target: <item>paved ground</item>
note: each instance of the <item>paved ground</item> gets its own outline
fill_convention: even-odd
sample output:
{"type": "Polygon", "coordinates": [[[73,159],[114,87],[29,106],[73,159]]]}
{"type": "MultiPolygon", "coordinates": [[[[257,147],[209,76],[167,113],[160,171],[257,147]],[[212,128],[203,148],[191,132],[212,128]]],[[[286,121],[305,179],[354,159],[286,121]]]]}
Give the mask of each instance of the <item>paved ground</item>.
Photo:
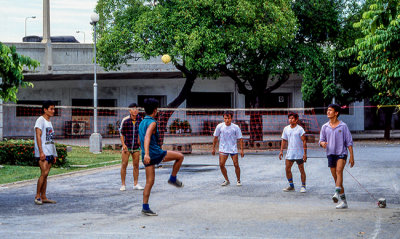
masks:
{"type": "MultiPolygon", "coordinates": [[[[181,189],[174,188],[166,183],[170,170],[169,164],[156,170],[156,181],[150,200],[150,207],[160,215],[156,217],[145,217],[140,214],[142,197],[142,192],[130,190],[120,193],[119,167],[114,167],[49,179],[48,194],[59,202],[54,205],[35,206],[33,201],[36,184],[30,182],[0,188],[0,238],[171,238],[400,238],[400,144],[363,144],[357,143],[355,147],[356,166],[348,170],[376,197],[386,197],[389,206],[384,209],[377,208],[375,201],[345,172],[345,186],[350,208],[346,210],[336,210],[334,205],[330,200],[334,187],[324,154],[321,150],[316,149],[309,152],[310,159],[306,166],[308,189],[307,194],[293,193],[285,193],[281,190],[286,184],[283,161],[277,160],[276,152],[271,152],[260,155],[247,155],[241,161],[243,187],[232,185],[225,187],[218,186],[223,181],[217,162],[217,156],[205,155],[186,156],[184,165],[178,177],[185,183],[185,187],[181,189]]],[[[293,169],[295,184],[299,185],[299,174],[296,165],[293,169]]],[[[229,165],[228,170],[231,180],[234,181],[234,168],[229,165]]],[[[140,169],[140,182],[144,184],[144,171],[140,169]]]]}

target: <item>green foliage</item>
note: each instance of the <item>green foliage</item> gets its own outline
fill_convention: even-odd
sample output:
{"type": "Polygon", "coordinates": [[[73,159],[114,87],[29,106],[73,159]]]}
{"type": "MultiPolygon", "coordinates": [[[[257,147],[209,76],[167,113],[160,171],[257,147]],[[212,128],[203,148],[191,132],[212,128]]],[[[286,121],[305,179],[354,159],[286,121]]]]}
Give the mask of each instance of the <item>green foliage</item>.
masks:
{"type": "Polygon", "coordinates": [[[354,24],[354,28],[362,30],[362,37],[356,40],[354,45],[340,52],[340,56],[352,56],[357,57],[357,65],[349,69],[349,73],[356,73],[367,78],[377,92],[374,96],[373,99],[380,104],[386,104],[388,105],[399,104],[400,100],[400,2],[397,0],[376,0],[369,4],[369,8],[362,13],[362,18],[354,24]]]}
{"type": "Polygon", "coordinates": [[[353,23],[360,17],[365,6],[360,4],[358,0],[326,0],[324,1],[310,1],[309,3],[302,1],[296,1],[294,7],[296,15],[300,20],[300,30],[297,36],[297,45],[295,46],[299,51],[300,59],[305,59],[305,61],[298,60],[298,71],[302,74],[303,78],[302,91],[304,100],[312,105],[319,106],[330,103],[334,96],[339,104],[346,105],[355,101],[370,97],[371,93],[371,87],[365,77],[349,74],[348,69],[355,61],[354,57],[338,58],[338,52],[352,45],[356,39],[362,35],[361,31],[354,30],[353,23]],[[325,6],[331,3],[331,7],[325,7],[325,6]],[[308,15],[303,16],[305,11],[308,15]],[[308,10],[305,6],[309,6],[308,10]]]}
{"type": "Polygon", "coordinates": [[[29,86],[33,87],[32,83],[24,81],[23,70],[24,66],[31,70],[39,66],[39,62],[32,59],[28,57],[20,55],[16,52],[15,46],[9,47],[5,45],[0,42],[0,78],[2,78],[2,82],[0,84],[0,96],[5,102],[10,101],[16,102],[17,98],[16,96],[19,87],[25,87],[29,86]]]}
{"type": "Polygon", "coordinates": [[[199,76],[216,78],[221,75],[221,69],[226,69],[232,77],[242,79],[236,82],[240,84],[241,92],[248,95],[256,94],[263,94],[270,76],[280,74],[290,66],[283,60],[279,52],[283,49],[294,39],[296,30],[296,19],[291,9],[290,0],[233,0],[229,1],[221,0],[179,0],[161,1],[155,6],[144,4],[148,1],[134,0],[115,1],[111,0],[100,0],[96,8],[100,15],[99,36],[99,62],[108,69],[118,69],[119,65],[134,57],[136,52],[146,59],[166,54],[170,54],[174,65],[186,75],[185,71],[198,73],[199,76]],[[244,87],[248,82],[251,86],[252,90],[246,91],[244,87]]]}
{"type": "Polygon", "coordinates": [[[178,118],[174,120],[173,121],[170,125],[169,128],[170,133],[171,133],[175,134],[176,132],[187,133],[191,133],[192,131],[190,123],[186,120],[182,121],[178,118]]]}
{"type": "MultiPolygon", "coordinates": [[[[0,142],[0,164],[14,165],[29,166],[38,166],[37,160],[34,156],[34,142],[31,140],[8,140],[0,142]]],[[[67,160],[67,156],[66,145],[56,144],[56,146],[58,157],[55,166],[58,167],[65,166],[68,164],[67,160]]]]}

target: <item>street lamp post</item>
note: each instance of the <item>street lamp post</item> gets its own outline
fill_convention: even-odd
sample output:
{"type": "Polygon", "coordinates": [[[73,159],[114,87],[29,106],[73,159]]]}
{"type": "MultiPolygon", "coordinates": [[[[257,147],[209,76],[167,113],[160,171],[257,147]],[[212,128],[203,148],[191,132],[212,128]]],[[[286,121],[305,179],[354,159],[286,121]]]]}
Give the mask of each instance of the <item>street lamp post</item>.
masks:
{"type": "Polygon", "coordinates": [[[76,31],[76,33],[83,33],[84,37],[84,44],[85,42],[85,32],[83,31],[78,31],[80,30],[76,31]]]}
{"type": "Polygon", "coordinates": [[[97,131],[97,81],[97,77],[96,72],[97,74],[96,65],[97,67],[96,50],[96,25],[99,20],[99,15],[95,13],[92,13],[90,17],[91,18],[91,22],[90,24],[94,26],[94,82],[93,86],[94,98],[94,120],[93,118],[94,124],[94,131],[92,135],[90,137],[90,152],[96,153],[100,153],[102,150],[102,139],[101,135],[97,131]]]}
{"type": "Polygon", "coordinates": [[[27,19],[31,18],[34,19],[37,17],[35,16],[29,16],[31,17],[26,17],[25,20],[25,36],[27,36],[27,19]]]}

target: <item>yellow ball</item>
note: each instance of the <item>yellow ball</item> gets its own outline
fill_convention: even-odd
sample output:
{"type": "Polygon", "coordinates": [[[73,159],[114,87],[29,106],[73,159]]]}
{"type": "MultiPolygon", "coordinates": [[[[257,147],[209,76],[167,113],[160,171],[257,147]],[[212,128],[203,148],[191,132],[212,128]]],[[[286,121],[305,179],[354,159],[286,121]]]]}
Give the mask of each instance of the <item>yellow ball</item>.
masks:
{"type": "Polygon", "coordinates": [[[164,55],[163,55],[161,59],[163,63],[167,64],[168,63],[171,61],[171,57],[167,54],[166,54],[164,55]]]}

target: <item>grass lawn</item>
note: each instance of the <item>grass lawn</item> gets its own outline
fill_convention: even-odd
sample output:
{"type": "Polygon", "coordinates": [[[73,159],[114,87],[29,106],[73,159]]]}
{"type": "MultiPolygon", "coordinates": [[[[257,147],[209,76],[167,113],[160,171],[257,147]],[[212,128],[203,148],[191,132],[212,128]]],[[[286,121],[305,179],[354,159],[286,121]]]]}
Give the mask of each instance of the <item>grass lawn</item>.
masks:
{"type": "MultiPolygon", "coordinates": [[[[88,147],[77,147],[73,146],[72,152],[68,152],[67,159],[71,167],[63,168],[59,168],[53,167],[50,171],[50,175],[54,175],[93,168],[116,164],[120,164],[121,154],[119,150],[105,150],[100,154],[94,154],[90,152],[88,147]],[[72,167],[75,165],[87,165],[87,167],[72,167]]],[[[0,184],[10,183],[13,182],[38,178],[40,175],[40,171],[39,167],[23,166],[8,165],[4,165],[3,164],[4,168],[0,168],[0,184]]]]}

